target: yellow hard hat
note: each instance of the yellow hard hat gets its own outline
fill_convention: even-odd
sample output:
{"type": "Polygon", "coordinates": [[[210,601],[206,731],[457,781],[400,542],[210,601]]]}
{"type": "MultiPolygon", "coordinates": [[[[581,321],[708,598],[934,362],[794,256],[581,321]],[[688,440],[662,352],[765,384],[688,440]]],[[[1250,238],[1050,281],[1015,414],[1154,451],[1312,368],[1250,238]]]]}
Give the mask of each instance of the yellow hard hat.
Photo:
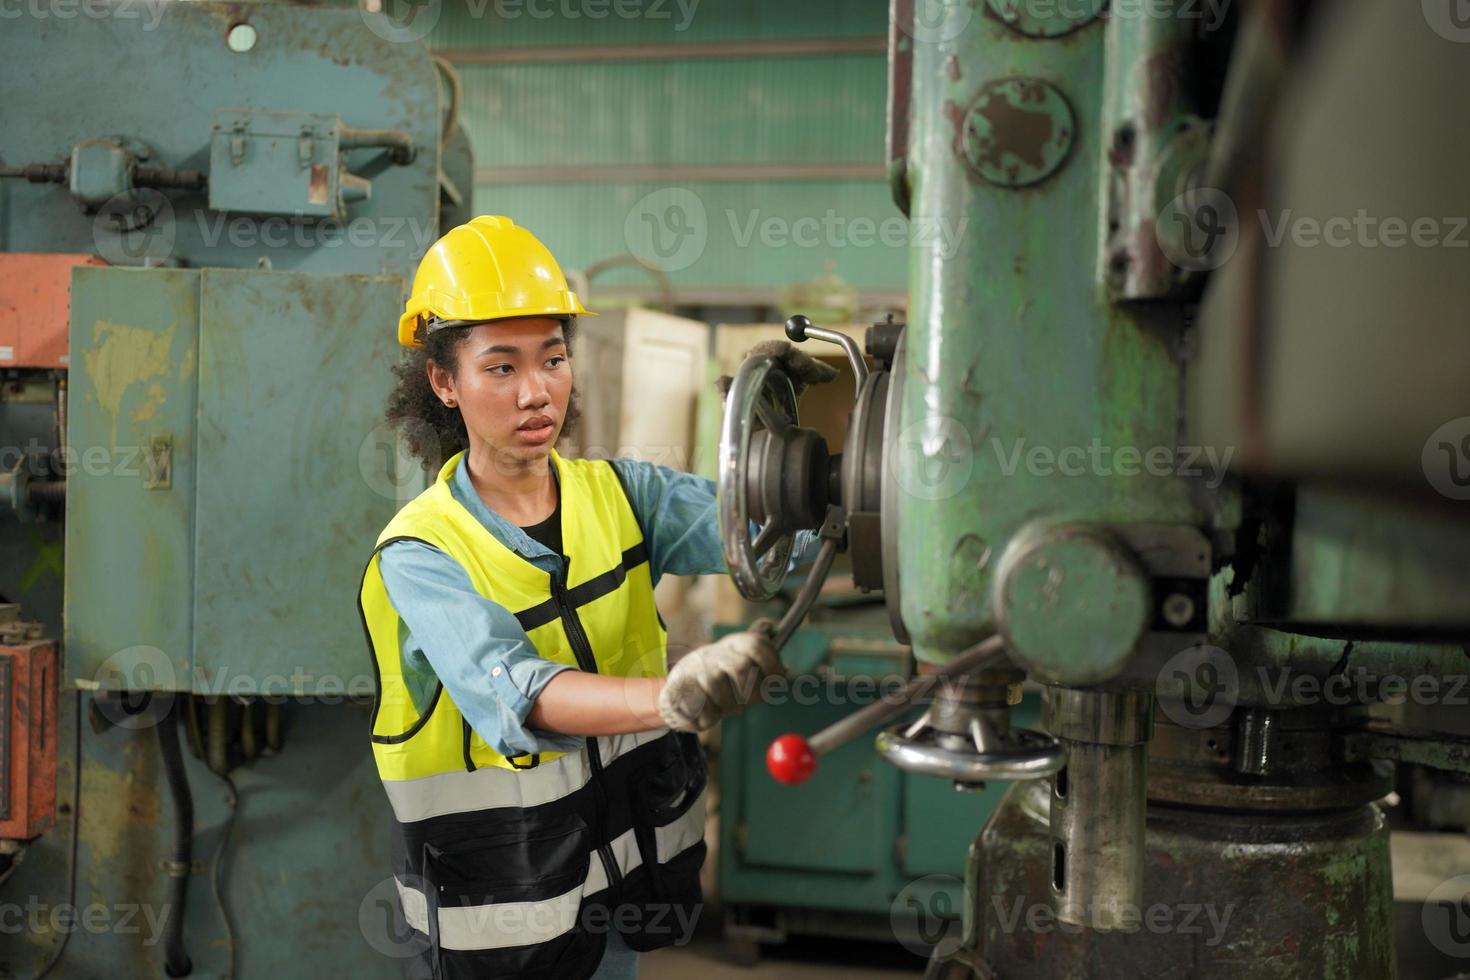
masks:
{"type": "Polygon", "coordinates": [[[411,294],[398,324],[398,338],[402,347],[422,347],[428,315],[455,321],[480,321],[528,316],[568,316],[596,315],[585,309],[570,288],[556,260],[537,238],[505,216],[481,215],[451,230],[430,247],[417,269],[411,294]]]}

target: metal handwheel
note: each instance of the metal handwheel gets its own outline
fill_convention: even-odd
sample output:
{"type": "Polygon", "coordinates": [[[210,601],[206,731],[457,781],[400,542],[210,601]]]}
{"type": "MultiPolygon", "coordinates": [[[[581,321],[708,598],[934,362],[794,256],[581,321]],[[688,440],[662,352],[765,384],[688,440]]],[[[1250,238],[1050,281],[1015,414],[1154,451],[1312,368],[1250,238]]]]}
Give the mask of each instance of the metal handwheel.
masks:
{"type": "Polygon", "coordinates": [[[771,356],[749,357],[737,370],[727,397],[719,444],[717,492],[721,535],[728,570],[741,594],[750,601],[765,601],[776,595],[785,577],[801,515],[781,509],[780,476],[786,442],[801,441],[795,391],[792,382],[771,356]],[[751,523],[759,528],[752,538],[751,523]],[[774,500],[767,491],[776,490],[774,500]]]}

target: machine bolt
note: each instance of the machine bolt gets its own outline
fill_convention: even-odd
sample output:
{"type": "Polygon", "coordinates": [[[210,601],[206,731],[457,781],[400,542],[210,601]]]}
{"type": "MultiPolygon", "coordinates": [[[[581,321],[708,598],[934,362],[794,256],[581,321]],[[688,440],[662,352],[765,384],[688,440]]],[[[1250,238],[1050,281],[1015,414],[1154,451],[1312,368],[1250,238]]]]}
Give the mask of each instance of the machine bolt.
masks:
{"type": "Polygon", "coordinates": [[[1181,593],[1172,593],[1162,603],[1162,615],[1166,622],[1177,628],[1185,628],[1195,617],[1195,602],[1188,596],[1181,593]]]}

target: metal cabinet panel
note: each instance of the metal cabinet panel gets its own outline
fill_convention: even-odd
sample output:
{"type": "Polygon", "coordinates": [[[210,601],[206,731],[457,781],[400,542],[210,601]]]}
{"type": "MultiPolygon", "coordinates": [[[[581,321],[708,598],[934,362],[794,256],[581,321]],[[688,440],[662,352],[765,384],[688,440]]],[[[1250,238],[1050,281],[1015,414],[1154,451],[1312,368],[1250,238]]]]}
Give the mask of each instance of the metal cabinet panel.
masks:
{"type": "Polygon", "coordinates": [[[106,688],[189,689],[192,671],[193,530],[195,514],[194,447],[197,377],[199,272],[173,269],[134,269],[81,266],[72,272],[70,328],[71,371],[68,405],[68,447],[62,458],[67,480],[66,552],[66,668],[70,676],[106,688]],[[166,462],[170,473],[153,472],[166,462]]]}
{"type": "Polygon", "coordinates": [[[390,277],[323,277],[298,273],[210,269],[202,273],[194,637],[199,691],[234,691],[239,684],[262,693],[312,692],[323,695],[370,691],[373,683],[355,603],[363,565],[376,536],[396,510],[396,501],[384,492],[395,482],[365,471],[360,451],[379,423],[398,353],[390,321],[400,299],[401,281],[390,277]]]}

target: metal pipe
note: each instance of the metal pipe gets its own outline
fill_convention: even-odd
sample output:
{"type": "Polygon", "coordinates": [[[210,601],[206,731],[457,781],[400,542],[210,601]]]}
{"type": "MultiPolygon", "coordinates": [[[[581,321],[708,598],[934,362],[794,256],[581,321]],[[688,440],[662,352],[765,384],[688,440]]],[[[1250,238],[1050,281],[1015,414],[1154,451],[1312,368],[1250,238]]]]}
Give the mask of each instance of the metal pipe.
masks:
{"type": "Polygon", "coordinates": [[[1152,694],[1138,691],[1120,692],[1049,688],[1047,702],[1047,726],[1067,749],[1067,765],[1053,779],[1050,818],[1052,845],[1051,898],[1059,921],[1102,931],[1138,928],[1144,896],[1146,789],[1146,744],[1152,733],[1152,694]]]}
{"type": "Polygon", "coordinates": [[[360,148],[385,148],[389,150],[392,161],[398,165],[406,165],[413,162],[417,152],[411,135],[401,130],[379,129],[357,129],[342,127],[339,133],[339,145],[344,150],[360,148]]]}
{"type": "Polygon", "coordinates": [[[265,744],[268,753],[275,753],[280,751],[283,745],[282,730],[282,705],[275,701],[267,701],[266,710],[265,744]]]}
{"type": "Polygon", "coordinates": [[[207,711],[205,747],[207,763],[211,770],[220,775],[225,775],[229,769],[228,712],[228,700],[223,696],[215,696],[206,699],[207,711]]]}
{"type": "Polygon", "coordinates": [[[169,899],[165,940],[165,971],[169,977],[186,977],[192,970],[192,964],[183,939],[189,875],[192,870],[192,845],[194,826],[192,797],[184,767],[174,706],[171,699],[155,727],[160,752],[174,810],[174,835],[171,858],[166,864],[169,880],[169,899]]]}

